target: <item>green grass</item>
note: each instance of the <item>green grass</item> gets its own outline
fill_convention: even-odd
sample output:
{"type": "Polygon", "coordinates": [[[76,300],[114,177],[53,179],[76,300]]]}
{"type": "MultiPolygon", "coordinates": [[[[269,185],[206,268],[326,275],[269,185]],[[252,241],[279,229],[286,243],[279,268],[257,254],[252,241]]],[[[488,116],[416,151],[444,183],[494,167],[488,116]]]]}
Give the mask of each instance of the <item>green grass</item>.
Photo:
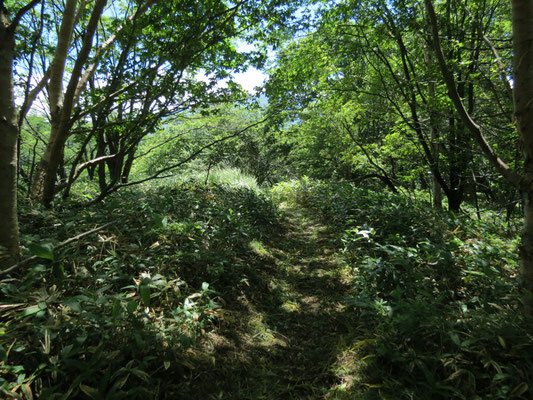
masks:
{"type": "Polygon", "coordinates": [[[259,191],[259,187],[255,178],[242,172],[240,169],[232,167],[222,168],[217,167],[210,170],[208,175],[207,171],[190,171],[180,175],[178,179],[181,182],[193,181],[198,182],[205,182],[207,176],[208,178],[207,182],[210,183],[227,186],[235,188],[246,188],[257,192],[259,191]]]}

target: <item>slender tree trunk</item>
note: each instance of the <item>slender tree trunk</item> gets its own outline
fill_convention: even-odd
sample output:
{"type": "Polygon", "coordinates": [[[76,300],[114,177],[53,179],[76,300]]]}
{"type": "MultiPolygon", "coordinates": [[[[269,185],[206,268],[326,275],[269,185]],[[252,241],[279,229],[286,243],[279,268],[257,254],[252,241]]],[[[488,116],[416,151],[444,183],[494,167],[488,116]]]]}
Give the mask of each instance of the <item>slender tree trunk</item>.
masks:
{"type": "MultiPolygon", "coordinates": [[[[149,0],[144,2],[134,13],[127,17],[123,24],[97,48],[94,54],[92,63],[89,62],[96,31],[108,0],[95,0],[87,24],[84,28],[83,40],[71,71],[67,87],[63,94],[63,80],[65,76],[66,57],[71,44],[73,30],[77,21],[76,12],[77,0],[66,0],[61,27],[58,34],[58,43],[51,69],[49,88],[50,98],[51,132],[45,153],[39,163],[32,188],[32,197],[34,201],[40,201],[46,206],[50,206],[56,192],[55,185],[58,168],[62,159],[64,149],[72,124],[72,113],[78,102],[80,97],[103,55],[112,45],[116,39],[119,32],[123,30],[125,26],[143,14],[154,4],[160,0],[149,0]]],[[[79,15],[85,10],[80,9],[77,14],[79,15]]],[[[82,2],[80,7],[86,5],[82,2]]]]}
{"type": "Polygon", "coordinates": [[[39,163],[32,193],[32,198],[43,203],[44,205],[49,206],[54,198],[55,190],[56,176],[63,157],[63,151],[72,123],[71,118],[73,109],[76,105],[79,94],[85,88],[86,81],[82,79],[83,69],[89,57],[93,44],[93,40],[100,18],[108,0],[96,0],[85,30],[83,41],[72,70],[65,93],[63,93],[63,82],[66,64],[66,57],[71,44],[73,30],[76,23],[77,0],[67,0],[58,37],[58,43],[51,69],[49,89],[50,97],[51,132],[45,153],[39,163]]]}
{"type": "Polygon", "coordinates": [[[514,111],[524,159],[525,188],[523,188],[523,195],[525,219],[520,255],[521,259],[521,268],[523,283],[523,301],[525,314],[533,317],[533,190],[532,186],[533,180],[533,0],[512,0],[514,60],[513,70],[514,74],[514,111]]]}
{"type": "Polygon", "coordinates": [[[31,198],[35,201],[41,201],[47,205],[49,205],[53,198],[53,192],[48,187],[50,184],[55,185],[55,176],[60,163],[59,159],[62,154],[62,130],[61,123],[64,118],[64,109],[63,82],[68,52],[72,39],[73,29],[74,29],[77,4],[77,0],[66,0],[62,21],[58,35],[58,42],[55,51],[54,58],[51,65],[51,71],[48,92],[49,96],[51,123],[51,131],[50,136],[45,152],[37,165],[31,191],[31,198]]]}
{"type": "Polygon", "coordinates": [[[129,181],[129,177],[133,163],[135,159],[135,152],[134,150],[129,153],[123,168],[121,176],[121,183],[126,183],[129,181]]]}
{"type": "MultiPolygon", "coordinates": [[[[430,130],[431,148],[433,153],[434,163],[437,168],[439,168],[440,151],[438,121],[435,115],[436,84],[432,79],[428,83],[428,99],[430,107],[429,114],[431,126],[430,130]]],[[[431,189],[433,196],[433,205],[435,208],[442,209],[443,194],[442,189],[438,180],[433,172],[431,175],[431,189]]],[[[433,57],[427,45],[423,42],[424,50],[424,56],[426,64],[426,68],[430,68],[433,63],[433,57]]]]}
{"type": "Polygon", "coordinates": [[[14,99],[13,80],[13,64],[15,41],[15,31],[18,24],[23,15],[36,5],[39,0],[31,0],[15,14],[12,21],[4,4],[0,1],[0,270],[9,267],[19,259],[20,253],[19,232],[17,210],[17,176],[18,160],[17,153],[19,131],[18,126],[18,117],[14,99]]]}
{"type": "MultiPolygon", "coordinates": [[[[432,183],[433,203],[433,207],[440,209],[442,208],[443,195],[440,183],[434,174],[432,172],[431,179],[432,183]]],[[[435,160],[435,164],[438,168],[439,161],[440,147],[438,142],[439,138],[438,129],[432,125],[431,130],[431,138],[432,148],[434,155],[435,160]]]]}
{"type": "Polygon", "coordinates": [[[18,138],[17,117],[14,100],[12,76],[14,41],[14,32],[9,25],[8,16],[0,9],[0,133],[0,269],[6,268],[18,260],[20,252],[17,212],[17,142],[18,138]]]}

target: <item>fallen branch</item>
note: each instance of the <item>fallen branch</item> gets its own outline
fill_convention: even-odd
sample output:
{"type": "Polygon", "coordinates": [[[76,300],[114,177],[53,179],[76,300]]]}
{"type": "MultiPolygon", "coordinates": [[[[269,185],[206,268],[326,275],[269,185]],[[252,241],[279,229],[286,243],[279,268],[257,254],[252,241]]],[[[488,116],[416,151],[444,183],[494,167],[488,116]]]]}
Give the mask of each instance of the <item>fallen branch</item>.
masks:
{"type": "MultiPolygon", "coordinates": [[[[102,226],[98,227],[86,232],[80,234],[65,240],[65,241],[61,242],[54,247],[54,250],[61,248],[71,243],[91,234],[99,231],[113,224],[113,221],[102,226]]],[[[0,276],[6,275],[10,272],[39,258],[41,258],[37,256],[31,256],[13,265],[5,270],[0,271],[0,276]]]]}

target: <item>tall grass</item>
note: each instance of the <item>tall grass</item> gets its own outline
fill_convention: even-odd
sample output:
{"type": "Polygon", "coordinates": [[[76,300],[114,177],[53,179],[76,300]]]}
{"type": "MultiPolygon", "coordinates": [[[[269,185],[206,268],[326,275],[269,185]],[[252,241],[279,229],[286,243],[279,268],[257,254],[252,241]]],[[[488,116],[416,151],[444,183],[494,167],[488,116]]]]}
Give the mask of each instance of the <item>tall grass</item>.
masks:
{"type": "Polygon", "coordinates": [[[206,171],[188,171],[180,175],[177,180],[183,182],[189,181],[206,182],[226,186],[238,188],[247,188],[256,192],[260,190],[259,186],[255,178],[242,172],[240,169],[232,167],[217,167],[210,170],[209,173],[206,171]]]}

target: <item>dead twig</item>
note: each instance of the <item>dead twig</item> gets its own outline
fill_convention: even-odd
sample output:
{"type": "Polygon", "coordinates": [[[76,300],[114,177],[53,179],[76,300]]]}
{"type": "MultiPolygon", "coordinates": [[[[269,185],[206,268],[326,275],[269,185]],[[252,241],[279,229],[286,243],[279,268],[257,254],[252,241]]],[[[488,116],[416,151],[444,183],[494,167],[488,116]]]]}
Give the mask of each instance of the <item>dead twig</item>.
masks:
{"type": "MultiPolygon", "coordinates": [[[[91,234],[99,231],[113,224],[113,222],[111,222],[86,232],[84,232],[75,236],[65,240],[65,241],[61,242],[54,247],[54,250],[61,248],[71,243],[91,234]]],[[[31,256],[13,265],[5,270],[0,271],[0,276],[5,275],[14,270],[26,264],[39,258],[38,256],[31,256]]]]}

